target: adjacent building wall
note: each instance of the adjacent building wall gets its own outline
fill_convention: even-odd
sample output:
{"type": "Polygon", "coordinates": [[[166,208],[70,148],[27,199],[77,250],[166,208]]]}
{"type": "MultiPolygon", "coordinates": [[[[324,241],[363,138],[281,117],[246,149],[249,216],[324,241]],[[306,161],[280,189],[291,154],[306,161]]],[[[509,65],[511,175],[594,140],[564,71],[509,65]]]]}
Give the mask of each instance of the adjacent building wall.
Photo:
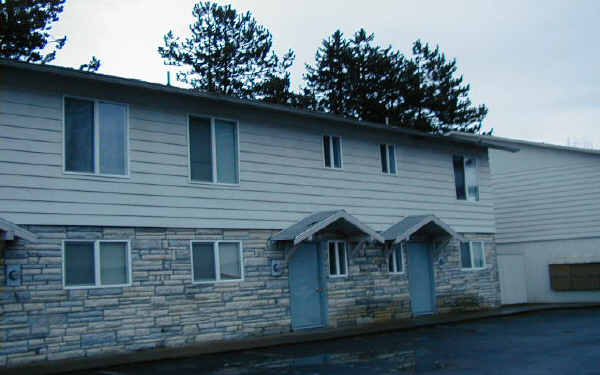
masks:
{"type": "Polygon", "coordinates": [[[18,224],[174,227],[283,229],[311,213],[324,210],[344,209],[376,230],[384,230],[407,215],[435,214],[459,232],[495,233],[492,190],[486,150],[481,148],[463,148],[455,143],[414,138],[394,133],[282,114],[183,96],[160,94],[151,91],[57,77],[52,75],[2,68],[0,74],[0,216],[18,224]],[[63,95],[70,95],[114,101],[129,105],[130,178],[112,178],[63,173],[63,95]],[[187,113],[239,119],[240,185],[234,186],[190,183],[188,171],[187,113]],[[479,156],[480,202],[456,200],[452,161],[452,152],[467,152],[479,156]],[[335,170],[323,168],[322,139],[323,134],[342,135],[343,170],[335,170]],[[398,176],[382,175],[379,158],[379,143],[397,144],[398,176]]]}
{"type": "Polygon", "coordinates": [[[497,242],[498,254],[501,263],[520,265],[516,267],[504,267],[500,275],[512,282],[504,282],[503,298],[511,303],[576,302],[600,301],[600,291],[567,291],[555,292],[551,290],[548,265],[552,262],[564,262],[565,257],[576,259],[580,262],[587,262],[600,257],[600,153],[557,149],[553,147],[526,145],[518,142],[512,145],[521,149],[517,154],[490,150],[490,158],[496,201],[497,242]],[[513,285],[518,280],[526,285],[513,285]]]}

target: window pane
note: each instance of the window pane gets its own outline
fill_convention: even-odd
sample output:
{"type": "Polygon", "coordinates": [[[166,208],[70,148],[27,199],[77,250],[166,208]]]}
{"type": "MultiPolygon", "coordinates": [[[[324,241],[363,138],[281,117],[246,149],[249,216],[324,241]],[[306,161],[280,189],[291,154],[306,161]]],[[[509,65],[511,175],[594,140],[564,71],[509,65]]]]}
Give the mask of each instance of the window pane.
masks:
{"type": "Polygon", "coordinates": [[[324,136],[323,138],[324,156],[325,166],[327,167],[331,167],[331,161],[330,142],[330,137],[328,136],[324,136]]]}
{"type": "Polygon", "coordinates": [[[380,146],[380,155],[382,172],[384,173],[388,173],[387,151],[386,146],[387,145],[382,144],[380,146]]]}
{"type": "Polygon", "coordinates": [[[467,196],[469,200],[475,201],[479,201],[479,192],[477,174],[477,164],[476,159],[472,158],[465,158],[465,182],[467,189],[467,196]]]}
{"type": "Polygon", "coordinates": [[[389,163],[389,170],[391,174],[396,174],[396,168],[395,151],[395,147],[392,145],[388,145],[389,163]]]}
{"type": "Polygon", "coordinates": [[[461,264],[462,268],[471,268],[471,258],[469,244],[468,242],[464,242],[460,244],[461,260],[461,264]]]}
{"type": "Polygon", "coordinates": [[[455,178],[456,193],[457,199],[462,200],[466,200],[465,187],[465,177],[463,161],[463,156],[454,156],[453,159],[454,174],[455,178]]]}
{"type": "Polygon", "coordinates": [[[94,250],[94,242],[65,242],[65,260],[65,286],[86,286],[95,285],[95,273],[94,250]]]}
{"type": "Polygon", "coordinates": [[[338,137],[332,137],[333,145],[334,167],[337,168],[341,168],[341,145],[340,138],[338,137]]]}
{"type": "Polygon", "coordinates": [[[346,256],[345,243],[341,242],[338,243],[339,260],[340,270],[339,274],[344,276],[347,272],[346,267],[346,256]]]}
{"type": "Polygon", "coordinates": [[[395,268],[396,272],[403,272],[402,253],[401,246],[399,246],[393,251],[395,251],[396,257],[396,266],[395,268]]]}
{"type": "Polygon", "coordinates": [[[94,103],[91,101],[67,98],[65,98],[65,168],[67,171],[86,172],[94,172],[94,136],[94,103]]]}
{"type": "Polygon", "coordinates": [[[126,132],[126,106],[106,103],[99,103],[99,117],[100,125],[99,129],[100,137],[100,173],[122,175],[127,174],[126,165],[127,161],[126,152],[126,132]]]}
{"type": "Polygon", "coordinates": [[[476,268],[483,268],[484,266],[484,260],[483,247],[481,242],[472,242],[471,244],[473,251],[473,266],[476,268]]]}
{"type": "Polygon", "coordinates": [[[214,250],[212,243],[192,243],[193,269],[193,277],[194,281],[216,281],[214,250]]]}
{"type": "Polygon", "coordinates": [[[330,275],[336,275],[337,273],[336,259],[335,252],[335,243],[330,241],[329,246],[329,261],[330,275]]]}
{"type": "Polygon", "coordinates": [[[241,265],[239,243],[218,243],[219,250],[220,276],[221,280],[241,279],[241,265]]]}
{"type": "Polygon", "coordinates": [[[212,142],[211,127],[210,119],[202,118],[190,117],[189,122],[190,161],[191,179],[197,181],[205,181],[212,182],[213,180],[212,163],[212,151],[211,146],[212,142]]]}
{"type": "Polygon", "coordinates": [[[100,242],[100,276],[102,285],[113,285],[126,284],[128,283],[127,270],[128,265],[127,256],[127,244],[123,242],[100,242]]]}
{"type": "Polygon", "coordinates": [[[217,178],[218,182],[227,183],[238,183],[237,156],[237,136],[236,123],[228,121],[219,120],[215,120],[215,127],[217,150],[217,178]]]}

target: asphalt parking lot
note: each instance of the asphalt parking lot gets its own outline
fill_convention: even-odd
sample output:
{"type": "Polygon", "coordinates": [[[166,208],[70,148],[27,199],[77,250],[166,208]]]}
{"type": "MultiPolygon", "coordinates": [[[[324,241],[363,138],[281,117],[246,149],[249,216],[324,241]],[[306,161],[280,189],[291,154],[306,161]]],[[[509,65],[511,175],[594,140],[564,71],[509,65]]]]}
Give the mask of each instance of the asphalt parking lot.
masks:
{"type": "Polygon", "coordinates": [[[545,311],[507,317],[486,319],[472,322],[426,327],[412,330],[334,340],[325,342],[288,345],[264,349],[200,356],[192,358],[160,361],[95,370],[88,370],[70,374],[115,375],[140,375],[144,374],[189,375],[213,374],[218,375],[251,374],[346,375],[415,373],[424,374],[578,374],[600,374],[600,308],[545,311]]]}

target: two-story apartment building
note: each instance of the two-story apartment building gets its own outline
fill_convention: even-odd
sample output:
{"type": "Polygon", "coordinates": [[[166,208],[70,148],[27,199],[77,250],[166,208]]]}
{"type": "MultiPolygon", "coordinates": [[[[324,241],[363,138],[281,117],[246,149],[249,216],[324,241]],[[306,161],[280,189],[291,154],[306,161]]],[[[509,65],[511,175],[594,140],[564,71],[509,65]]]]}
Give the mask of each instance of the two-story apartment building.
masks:
{"type": "Polygon", "coordinates": [[[0,61],[0,263],[6,271],[0,274],[0,366],[13,366],[34,362],[268,335],[305,328],[350,326],[431,313],[497,307],[500,302],[495,242],[495,217],[487,148],[512,149],[489,140],[430,135],[313,112],[56,67],[0,61]]]}

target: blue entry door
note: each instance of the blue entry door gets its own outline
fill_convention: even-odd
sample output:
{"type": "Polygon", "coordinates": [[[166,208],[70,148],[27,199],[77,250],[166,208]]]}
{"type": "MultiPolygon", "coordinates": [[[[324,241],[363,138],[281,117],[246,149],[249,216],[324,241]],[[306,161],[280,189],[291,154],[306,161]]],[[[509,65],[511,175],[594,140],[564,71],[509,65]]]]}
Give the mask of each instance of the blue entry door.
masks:
{"type": "Polygon", "coordinates": [[[291,300],[292,328],[297,329],[315,328],[323,326],[322,292],[319,271],[319,267],[318,248],[316,243],[303,243],[291,258],[289,266],[291,300]]]}
{"type": "Polygon", "coordinates": [[[414,315],[419,315],[434,313],[434,299],[433,272],[430,252],[426,244],[422,242],[407,242],[409,273],[409,282],[412,310],[414,315]]]}

